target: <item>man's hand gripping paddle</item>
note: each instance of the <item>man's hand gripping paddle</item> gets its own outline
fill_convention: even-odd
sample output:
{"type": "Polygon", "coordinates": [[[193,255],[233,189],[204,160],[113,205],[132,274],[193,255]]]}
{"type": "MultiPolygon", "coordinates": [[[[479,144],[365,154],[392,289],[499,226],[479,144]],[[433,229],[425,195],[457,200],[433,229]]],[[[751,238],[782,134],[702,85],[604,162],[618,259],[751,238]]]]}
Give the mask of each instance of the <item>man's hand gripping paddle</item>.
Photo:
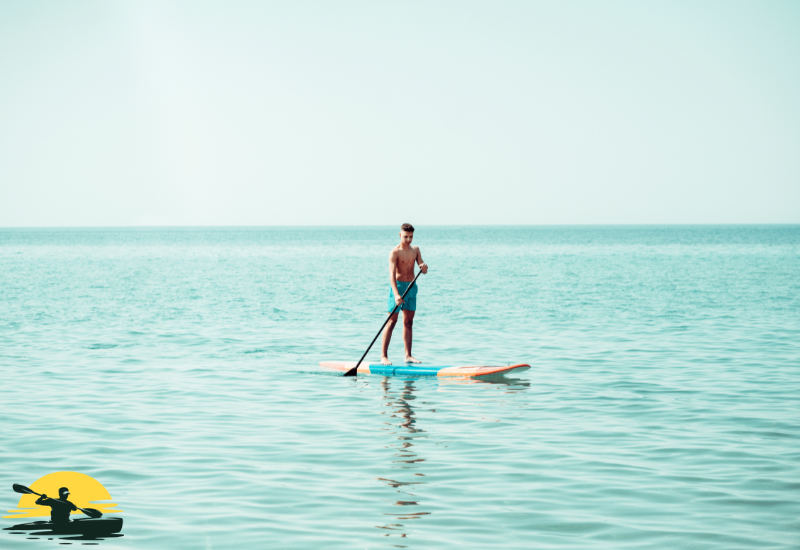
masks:
{"type": "MultiPolygon", "coordinates": [[[[358,362],[355,366],[343,375],[347,377],[357,375],[357,370],[360,365],[361,364],[380,334],[381,334],[392,315],[396,312],[400,304],[397,304],[390,314],[387,317],[382,326],[369,346],[358,362]]],[[[405,291],[401,297],[403,301],[406,295],[414,285],[417,279],[423,272],[419,271],[412,282],[405,291]]]]}
{"type": "MultiPolygon", "coordinates": [[[[88,516],[92,518],[99,518],[103,515],[101,511],[91,508],[76,508],[88,516]]],[[[13,490],[18,493],[25,494],[33,494],[38,496],[42,496],[42,495],[33,491],[27,487],[23,486],[19,484],[13,484],[13,490]]]]}

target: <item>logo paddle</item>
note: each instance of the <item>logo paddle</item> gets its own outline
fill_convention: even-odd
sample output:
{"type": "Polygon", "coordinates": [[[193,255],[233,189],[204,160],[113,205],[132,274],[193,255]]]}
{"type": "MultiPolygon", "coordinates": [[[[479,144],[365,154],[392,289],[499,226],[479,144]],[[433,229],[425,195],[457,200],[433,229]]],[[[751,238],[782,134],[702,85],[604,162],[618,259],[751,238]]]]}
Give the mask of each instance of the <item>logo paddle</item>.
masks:
{"type": "MultiPolygon", "coordinates": [[[[12,488],[15,492],[23,494],[33,494],[38,496],[42,496],[42,495],[29,489],[29,488],[19,484],[13,484],[12,488]]],[[[88,516],[92,518],[100,518],[103,514],[98,510],[91,508],[76,508],[88,516]]],[[[56,498],[51,500],[57,500],[56,498]]]]}

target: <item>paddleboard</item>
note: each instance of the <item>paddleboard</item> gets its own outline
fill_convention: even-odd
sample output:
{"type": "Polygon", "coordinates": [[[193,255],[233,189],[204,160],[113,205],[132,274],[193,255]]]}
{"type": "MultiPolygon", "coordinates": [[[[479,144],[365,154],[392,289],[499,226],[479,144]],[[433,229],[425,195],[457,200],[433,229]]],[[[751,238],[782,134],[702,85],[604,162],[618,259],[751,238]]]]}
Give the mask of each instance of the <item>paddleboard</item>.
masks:
{"type": "MultiPolygon", "coordinates": [[[[529,364],[519,364],[507,366],[457,366],[417,364],[383,365],[379,363],[362,363],[357,370],[359,375],[372,374],[386,376],[427,376],[473,378],[507,374],[513,372],[519,372],[530,368],[529,364]]],[[[357,361],[322,361],[319,366],[344,373],[356,366],[357,361]]]]}

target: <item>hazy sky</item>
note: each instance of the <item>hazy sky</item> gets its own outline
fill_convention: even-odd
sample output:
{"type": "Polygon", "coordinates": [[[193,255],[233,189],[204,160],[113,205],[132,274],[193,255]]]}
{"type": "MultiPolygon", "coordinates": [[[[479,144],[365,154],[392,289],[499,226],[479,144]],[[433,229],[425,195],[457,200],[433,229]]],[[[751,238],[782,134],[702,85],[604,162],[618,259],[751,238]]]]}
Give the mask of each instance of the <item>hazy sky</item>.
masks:
{"type": "Polygon", "coordinates": [[[562,224],[695,223],[800,223],[800,1],[574,2],[453,1],[275,2],[251,1],[3,1],[0,5],[0,226],[367,224],[562,224]]]}

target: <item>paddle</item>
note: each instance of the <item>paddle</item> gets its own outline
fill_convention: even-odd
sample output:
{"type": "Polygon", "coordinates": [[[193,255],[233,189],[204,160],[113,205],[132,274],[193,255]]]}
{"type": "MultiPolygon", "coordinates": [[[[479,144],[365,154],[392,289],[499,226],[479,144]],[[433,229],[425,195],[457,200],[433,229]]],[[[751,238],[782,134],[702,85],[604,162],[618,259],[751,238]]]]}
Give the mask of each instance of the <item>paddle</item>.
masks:
{"type": "MultiPolygon", "coordinates": [[[[387,317],[382,326],[369,346],[361,358],[355,366],[344,374],[344,376],[356,376],[358,368],[383,330],[391,317],[397,310],[400,305],[398,303],[387,317]]],[[[404,299],[406,295],[414,285],[417,279],[423,272],[419,271],[412,282],[405,291],[400,299],[404,299]]]]}
{"type": "MultiPolygon", "coordinates": [[[[76,508],[88,516],[92,518],[99,518],[103,515],[101,511],[91,508],[76,508]]],[[[23,486],[19,484],[13,484],[13,490],[18,493],[25,494],[32,494],[42,496],[42,495],[33,491],[27,487],[23,486]]],[[[57,498],[52,500],[58,500],[57,498]]]]}

